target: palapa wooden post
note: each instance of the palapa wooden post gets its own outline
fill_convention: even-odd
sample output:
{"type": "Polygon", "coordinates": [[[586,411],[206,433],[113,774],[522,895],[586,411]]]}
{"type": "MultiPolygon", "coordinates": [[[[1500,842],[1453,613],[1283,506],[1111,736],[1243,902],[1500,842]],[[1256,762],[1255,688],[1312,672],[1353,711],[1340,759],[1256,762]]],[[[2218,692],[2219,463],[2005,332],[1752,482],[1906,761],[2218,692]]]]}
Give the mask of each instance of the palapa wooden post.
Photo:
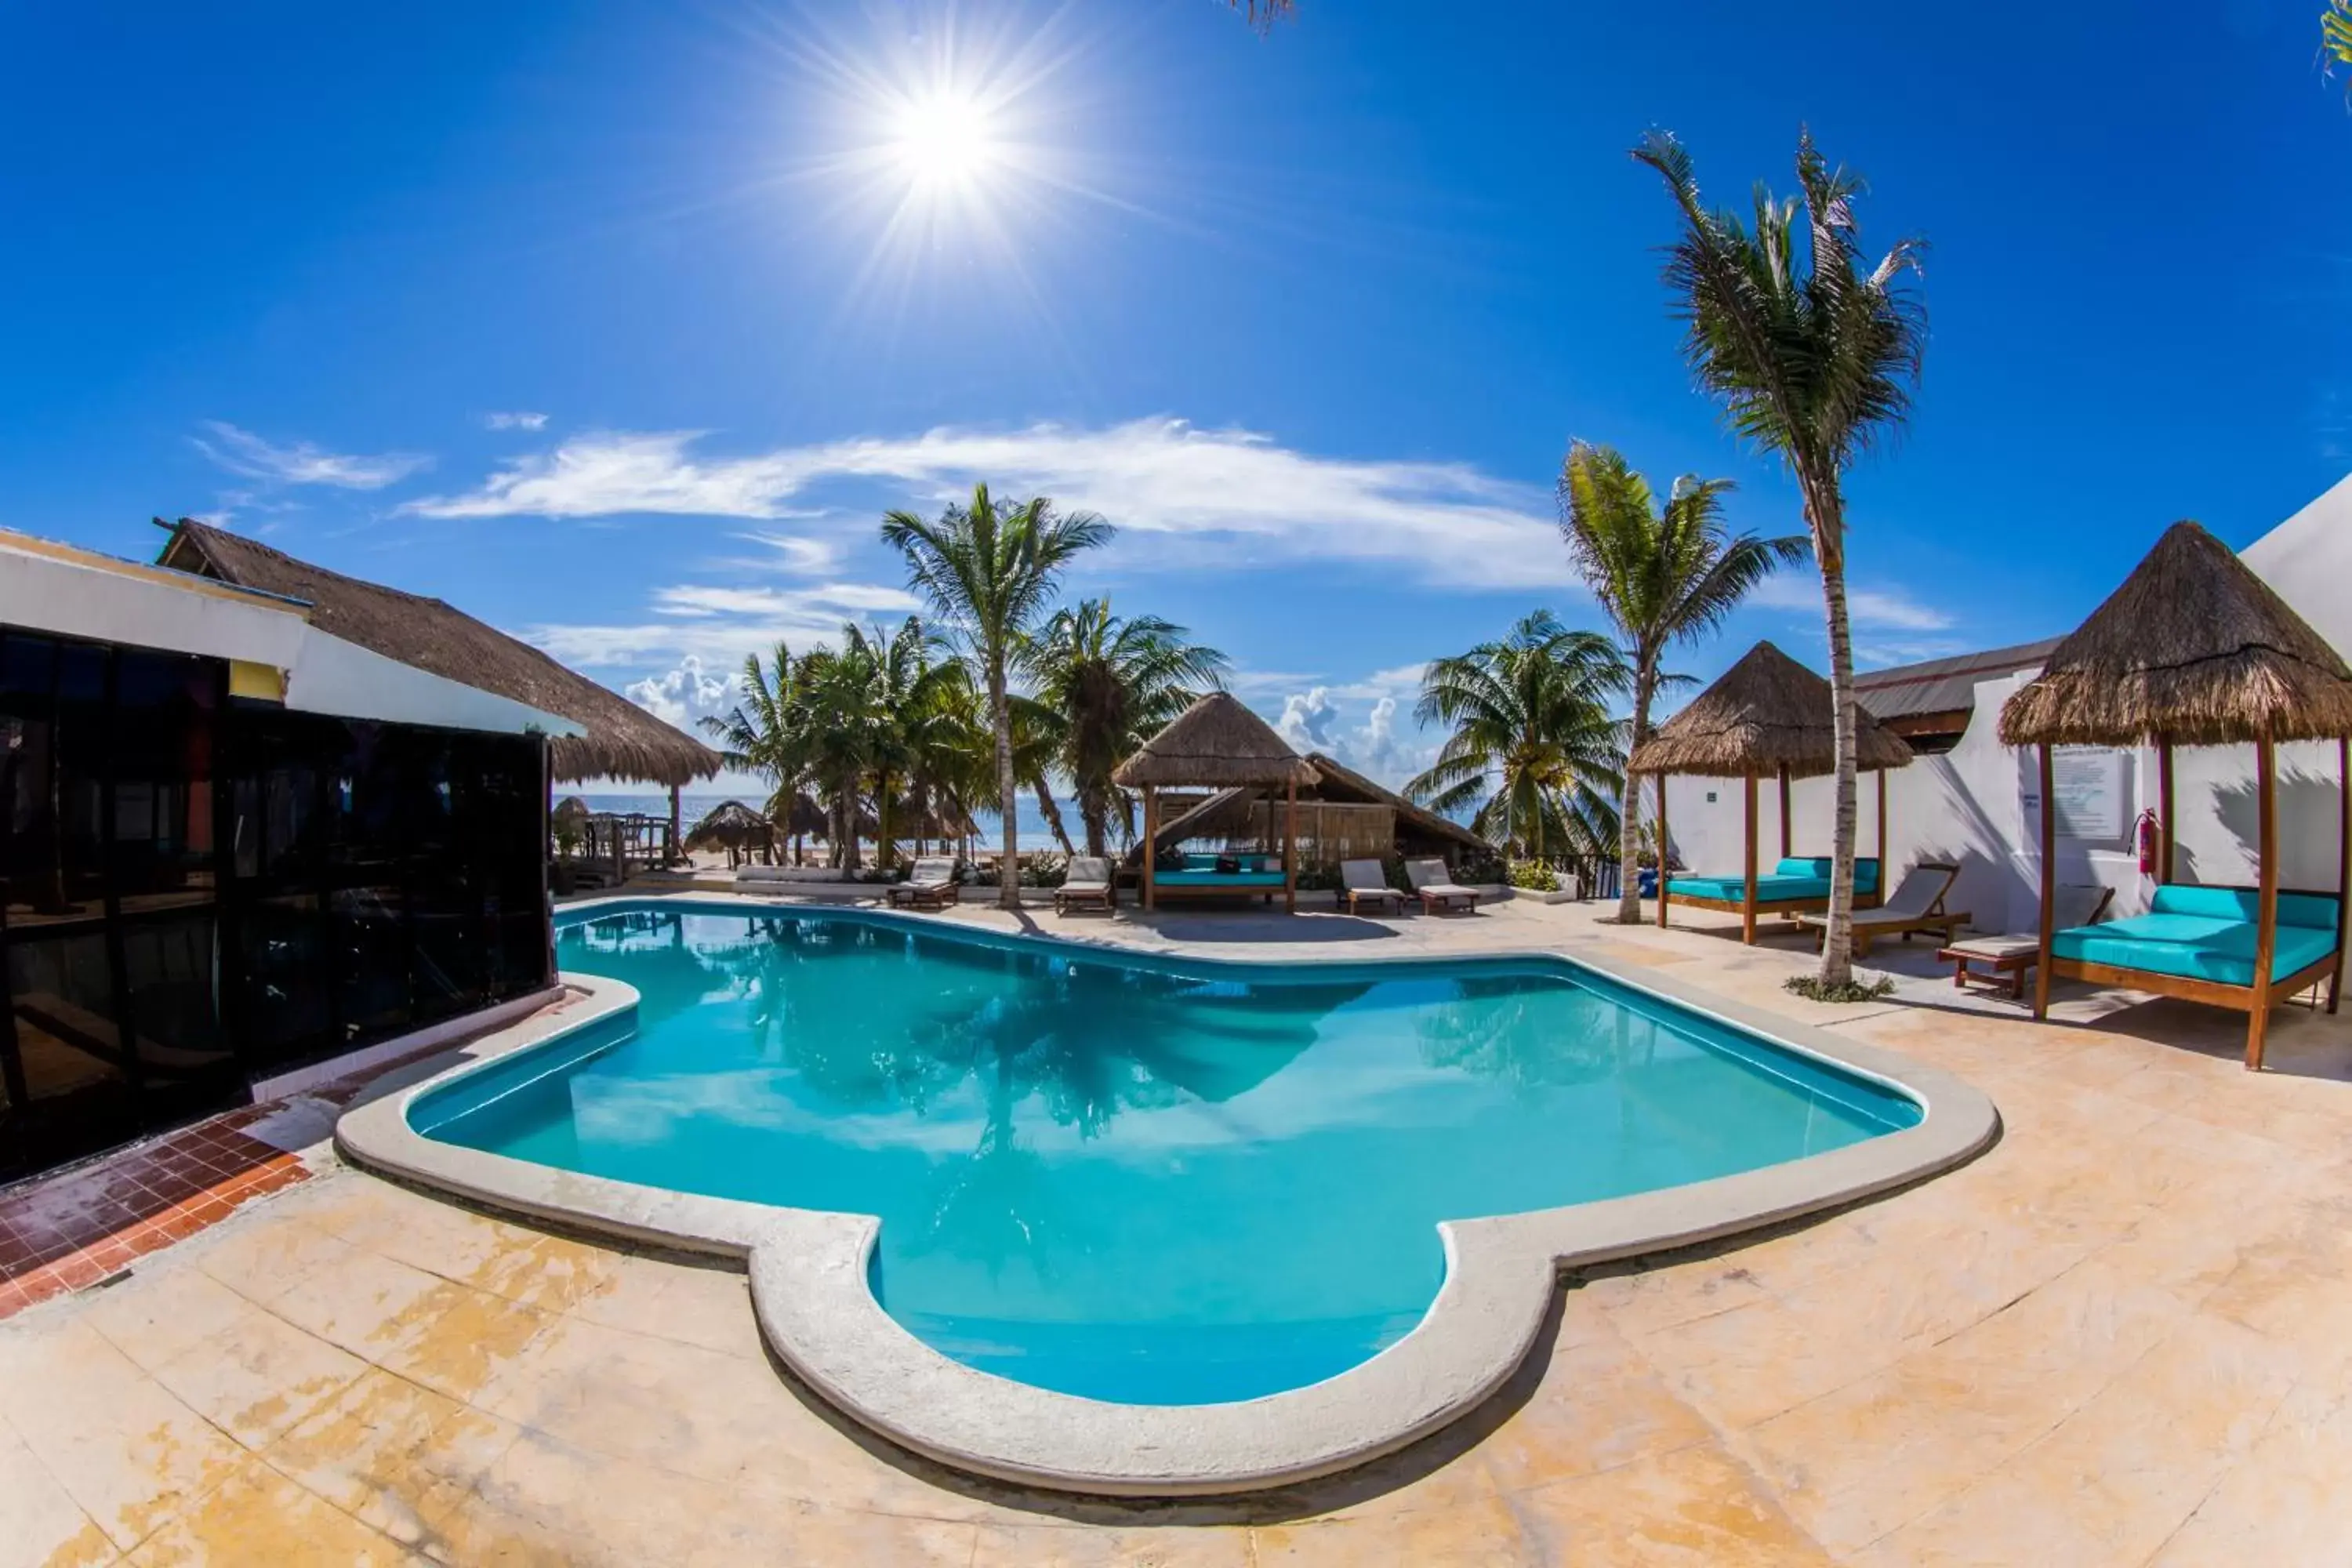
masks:
{"type": "Polygon", "coordinates": [[[1297,870],[1296,841],[1297,781],[1294,777],[1286,780],[1286,798],[1284,851],[1286,912],[1295,914],[1297,870]]]}
{"type": "Polygon", "coordinates": [[[1142,871],[1143,907],[1147,912],[1156,909],[1155,880],[1157,816],[1156,787],[1148,784],[1143,787],[1144,807],[1144,851],[1142,871]]]}
{"type": "Polygon", "coordinates": [[[1751,772],[1744,776],[1744,885],[1742,901],[1742,942],[1750,945],[1754,944],[1756,932],[1758,804],[1758,776],[1751,772]]]}
{"type": "Polygon", "coordinates": [[[1660,773],[1655,775],[1658,801],[1658,845],[1656,876],[1657,923],[1662,930],[1667,926],[1667,897],[1669,846],[1667,813],[1667,774],[1660,773]]]}
{"type": "Polygon", "coordinates": [[[2278,885],[2275,808],[2275,762],[2273,742],[2266,736],[2256,742],[2259,808],[2258,848],[2260,857],[2257,932],[2246,1058],[2248,1070],[2262,1069],[2273,981],[2272,969],[2275,949],[2278,885]]]}
{"type": "Polygon", "coordinates": [[[1780,844],[1780,858],[1785,859],[1791,856],[1791,827],[1790,777],[1788,766],[1784,763],[1778,770],[1780,844]]]}
{"type": "Polygon", "coordinates": [[[2173,763],[2173,742],[2168,735],[2158,741],[2158,877],[2161,884],[2170,884],[2174,879],[2173,763]]]}
{"type": "Polygon", "coordinates": [[[2054,916],[2054,812],[2052,795],[2053,774],[2051,745],[2045,742],[2039,744],[2041,882],[2039,943],[2034,1014],[2037,1020],[2046,1018],[2051,974],[2053,922],[2054,916]]]}
{"type": "Polygon", "coordinates": [[[1888,842],[1887,816],[1887,770],[1882,766],[1876,770],[1877,847],[1877,866],[1874,898],[1883,904],[1888,886],[1887,847],[1888,842]]]}
{"type": "Polygon", "coordinates": [[[2348,920],[2352,921],[2352,737],[2339,738],[2339,883],[2337,898],[2336,964],[2331,976],[2327,1011],[2332,1015],[2337,1011],[2343,980],[2348,920]]]}
{"type": "Polygon", "coordinates": [[[681,785],[674,784],[669,790],[668,843],[666,860],[675,860],[682,856],[682,849],[681,785]]]}

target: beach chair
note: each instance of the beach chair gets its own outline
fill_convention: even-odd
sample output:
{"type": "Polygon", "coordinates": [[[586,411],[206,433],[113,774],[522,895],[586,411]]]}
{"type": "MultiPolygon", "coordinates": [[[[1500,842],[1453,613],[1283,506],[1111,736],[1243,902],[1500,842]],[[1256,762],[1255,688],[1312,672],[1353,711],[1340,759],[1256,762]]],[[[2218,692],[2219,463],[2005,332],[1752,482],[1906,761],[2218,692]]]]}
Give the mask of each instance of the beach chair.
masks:
{"type": "Polygon", "coordinates": [[[1434,857],[1407,861],[1406,867],[1408,878],[1426,913],[1469,912],[1475,910],[1478,895],[1475,889],[1453,882],[1449,872],[1442,860],[1434,857]]]}
{"type": "Polygon", "coordinates": [[[1068,862],[1065,880],[1054,894],[1056,914],[1066,914],[1078,909],[1098,910],[1108,914],[1115,911],[1115,888],[1109,860],[1095,857],[1075,857],[1068,862]]]}
{"type": "MultiPolygon", "coordinates": [[[[1969,911],[1948,911],[1944,904],[1960,868],[1951,863],[1921,862],[1908,870],[1892,896],[1875,910],[1856,910],[1852,916],[1854,957],[1867,957],[1873,939],[1929,932],[1940,934],[1947,944],[1971,918],[1969,911]]],[[[1808,912],[1796,915],[1799,924],[1826,941],[1829,921],[1826,912],[1808,912]]]]}
{"type": "MultiPolygon", "coordinates": [[[[2040,953],[2039,932],[2011,932],[1952,942],[1938,952],[1937,958],[1954,962],[1954,987],[1965,989],[1969,979],[1998,981],[2008,974],[2011,997],[2022,1001],[2026,978],[2038,964],[2040,953]]],[[[2087,928],[2098,922],[2114,897],[2113,888],[2062,885],[2053,889],[2053,930],[2087,928]]]]}
{"type": "Polygon", "coordinates": [[[1360,913],[1363,903],[1370,902],[1378,912],[1392,903],[1400,914],[1403,910],[1406,895],[1388,883],[1382,862],[1370,859],[1353,859],[1342,862],[1341,870],[1347,910],[1351,914],[1360,913]]]}
{"type": "Polygon", "coordinates": [[[928,857],[916,859],[908,880],[887,888],[887,902],[890,907],[918,910],[937,910],[960,901],[961,888],[955,879],[955,862],[952,857],[928,857]]]}

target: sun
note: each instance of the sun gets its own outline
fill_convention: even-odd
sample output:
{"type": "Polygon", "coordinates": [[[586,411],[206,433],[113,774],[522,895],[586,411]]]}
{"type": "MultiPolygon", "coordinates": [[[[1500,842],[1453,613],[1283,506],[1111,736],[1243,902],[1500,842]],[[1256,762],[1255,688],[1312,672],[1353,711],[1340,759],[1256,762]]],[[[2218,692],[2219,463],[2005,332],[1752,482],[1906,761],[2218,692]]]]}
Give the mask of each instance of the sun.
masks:
{"type": "Polygon", "coordinates": [[[995,117],[974,93],[944,89],[908,100],[898,107],[892,120],[890,149],[900,170],[918,185],[970,186],[997,161],[1000,132],[995,117]]]}

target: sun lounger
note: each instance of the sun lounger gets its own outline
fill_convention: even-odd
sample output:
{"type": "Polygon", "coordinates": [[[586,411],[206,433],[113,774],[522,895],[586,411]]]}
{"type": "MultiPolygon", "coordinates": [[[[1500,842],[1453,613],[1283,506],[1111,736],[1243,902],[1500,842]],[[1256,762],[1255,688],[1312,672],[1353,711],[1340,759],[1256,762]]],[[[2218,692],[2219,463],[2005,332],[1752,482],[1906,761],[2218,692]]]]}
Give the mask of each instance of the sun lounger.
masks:
{"type": "MultiPolygon", "coordinates": [[[[2012,997],[2022,1000],[2026,978],[2039,962],[2040,938],[2036,932],[2011,932],[1950,942],[1937,956],[1955,963],[1955,988],[1965,988],[1970,979],[1998,980],[2007,974],[2012,997]]],[[[2095,886],[2061,886],[2053,890],[2053,920],[2060,925],[2070,928],[2095,925],[2112,900],[2114,889],[2095,886]]]]}
{"type": "Polygon", "coordinates": [[[1434,857],[1407,861],[1407,876],[1426,913],[1439,913],[1455,911],[1468,912],[1475,909],[1478,895],[1475,889],[1453,882],[1444,862],[1434,857]]]}
{"type": "Polygon", "coordinates": [[[2269,973],[2257,981],[2259,895],[2252,889],[2166,883],[2156,889],[2147,915],[2052,931],[2050,977],[2075,979],[2252,1011],[2258,990],[2265,1005],[2334,977],[2338,946],[2338,897],[2329,893],[2280,892],[2269,973]]]}
{"type": "Polygon", "coordinates": [[[1096,909],[1110,914],[1115,909],[1115,893],[1110,865],[1105,858],[1074,857],[1068,864],[1064,883],[1055,891],[1055,912],[1065,914],[1077,909],[1096,909]]]}
{"type": "Polygon", "coordinates": [[[1379,860],[1354,859],[1342,862],[1341,870],[1347,909],[1350,914],[1360,913],[1363,904],[1369,902],[1379,911],[1392,904],[1402,913],[1406,895],[1388,883],[1384,867],[1379,860]]]}
{"type": "MultiPolygon", "coordinates": [[[[1949,943],[1955,931],[1970,921],[1969,912],[1947,910],[1944,903],[1960,868],[1950,863],[1923,862],[1909,869],[1891,898],[1876,910],[1854,912],[1852,923],[1854,957],[1866,957],[1874,938],[1929,932],[1939,933],[1949,943]]],[[[1818,931],[1825,943],[1829,920],[1825,912],[1803,912],[1795,917],[1801,927],[1818,931]]]]}
{"type": "Polygon", "coordinates": [[[908,880],[887,888],[887,903],[892,907],[935,910],[960,901],[961,889],[955,879],[955,861],[950,857],[929,857],[916,859],[908,880]]]}
{"type": "MultiPolygon", "coordinates": [[[[1746,882],[1739,877],[1676,876],[1666,881],[1665,902],[1743,914],[1743,940],[1753,942],[1753,915],[1775,914],[1789,918],[1827,910],[1833,862],[1830,858],[1782,858],[1771,871],[1756,878],[1751,916],[1746,882]]],[[[1854,909],[1874,908],[1880,901],[1880,865],[1874,858],[1858,858],[1854,863],[1854,909]]]]}

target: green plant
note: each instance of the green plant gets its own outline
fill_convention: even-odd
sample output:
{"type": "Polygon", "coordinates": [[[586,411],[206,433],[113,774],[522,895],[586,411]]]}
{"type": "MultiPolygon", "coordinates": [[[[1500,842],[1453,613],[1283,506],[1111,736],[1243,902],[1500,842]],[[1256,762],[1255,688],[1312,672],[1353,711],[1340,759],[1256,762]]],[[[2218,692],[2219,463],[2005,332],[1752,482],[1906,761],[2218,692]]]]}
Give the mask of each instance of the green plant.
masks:
{"type": "Polygon", "coordinates": [[[1557,890],[1559,885],[1559,873],[1548,864],[1530,860],[1514,860],[1507,868],[1507,884],[1516,889],[1548,892],[1557,890]]]}
{"type": "Polygon", "coordinates": [[[1892,978],[1883,975],[1865,983],[1851,979],[1835,983],[1827,982],[1816,975],[1799,975],[1784,980],[1784,989],[1815,1002],[1836,1005],[1855,1004],[1877,1000],[1893,994],[1895,987],[1892,978]]]}
{"type": "Polygon", "coordinates": [[[1467,857],[1453,870],[1455,881],[1471,886],[1491,886],[1504,883],[1508,876],[1508,865],[1499,855],[1490,855],[1467,857]]]}
{"type": "Polygon", "coordinates": [[[1857,816],[1855,705],[1845,574],[1844,472],[1863,451],[1903,425],[1920,371],[1927,333],[1924,309],[1904,278],[1916,275],[1923,246],[1903,239],[1874,264],[1864,259],[1854,211],[1864,184],[1855,174],[1828,165],[1807,132],[1801,132],[1795,163],[1800,196],[1783,201],[1758,189],[1750,227],[1736,212],[1705,207],[1688,153],[1669,132],[1654,132],[1633,153],[1664,179],[1682,219],[1682,232],[1668,248],[1664,277],[1685,330],[1684,356],[1736,434],[1781,458],[1801,493],[1823,592],[1835,732],[1833,870],[1819,977],[1826,987],[1852,979],[1852,920],[1857,816]]]}
{"type": "MultiPolygon", "coordinates": [[[[1809,546],[1802,535],[1763,540],[1753,534],[1731,535],[1722,520],[1722,496],[1733,488],[1730,481],[1685,476],[1660,507],[1644,479],[1615,449],[1580,442],[1572,447],[1559,481],[1560,526],[1573,563],[1622,640],[1631,673],[1630,752],[1637,752],[1650,739],[1652,700],[1664,686],[1679,679],[1661,668],[1667,647],[1711,633],[1775,568],[1801,561],[1809,546]]],[[[1641,844],[1641,800],[1638,778],[1626,774],[1620,799],[1621,919],[1637,919],[1641,909],[1635,874],[1641,844]]]]}
{"type": "MultiPolygon", "coordinates": [[[[899,510],[885,515],[880,537],[904,556],[909,586],[925,596],[978,668],[993,736],[1003,851],[1017,858],[1016,778],[1009,677],[1015,656],[1051,600],[1063,570],[1076,555],[1108,542],[1115,531],[1094,513],[1060,514],[1041,496],[1008,510],[999,510],[985,485],[979,485],[969,506],[950,506],[935,523],[899,510]]],[[[1018,889],[1009,884],[1000,889],[1000,905],[1017,910],[1018,889]]]]}
{"type": "Polygon", "coordinates": [[[1064,885],[1067,873],[1067,859],[1063,857],[1049,855],[1036,855],[1026,859],[1021,867],[1020,882],[1023,887],[1042,888],[1056,888],[1064,885]]]}
{"type": "Polygon", "coordinates": [[[1523,617],[1504,638],[1429,664],[1415,712],[1421,723],[1444,723],[1451,730],[1433,765],[1405,784],[1405,795],[1423,805],[1453,816],[1467,812],[1473,830],[1505,852],[1531,857],[1590,853],[1617,836],[1616,795],[1622,784],[1622,730],[1610,704],[1625,688],[1628,671],[1615,646],[1601,634],[1566,629],[1546,610],[1523,617]]]}
{"type": "Polygon", "coordinates": [[[1296,877],[1296,888],[1301,891],[1337,890],[1344,886],[1344,877],[1337,862],[1321,862],[1301,866],[1296,877]]]}

